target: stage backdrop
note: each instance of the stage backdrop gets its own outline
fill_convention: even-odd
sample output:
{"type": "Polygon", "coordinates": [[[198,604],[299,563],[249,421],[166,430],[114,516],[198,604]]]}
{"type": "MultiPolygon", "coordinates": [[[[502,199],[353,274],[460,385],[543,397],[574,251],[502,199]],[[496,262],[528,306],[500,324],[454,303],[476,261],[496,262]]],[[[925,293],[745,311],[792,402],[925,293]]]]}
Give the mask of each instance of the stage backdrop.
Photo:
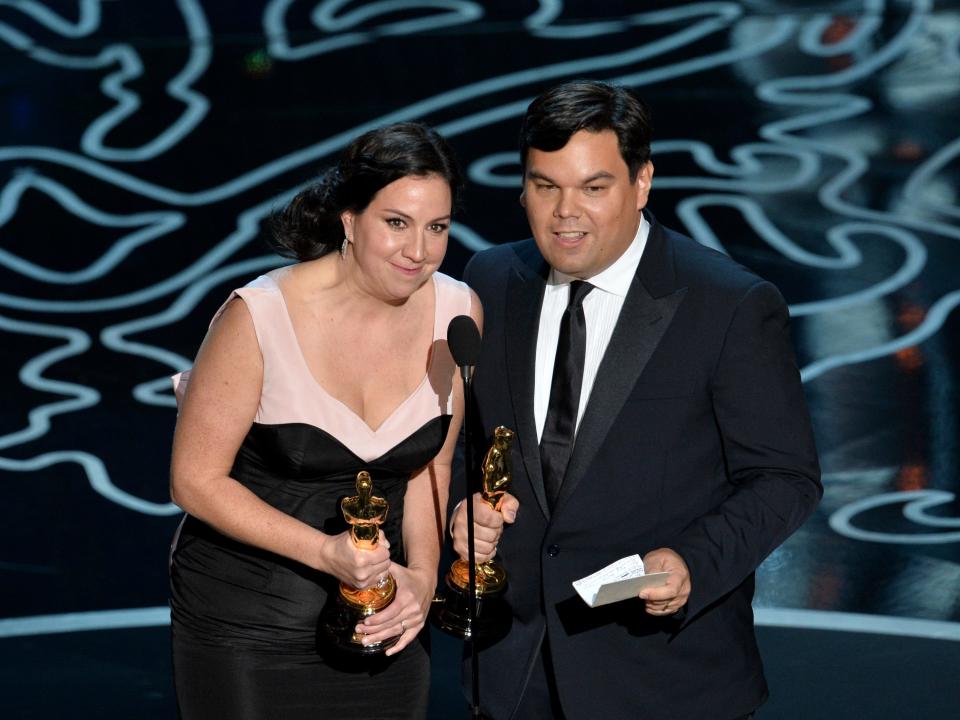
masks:
{"type": "Polygon", "coordinates": [[[899,630],[960,638],[960,513],[957,506],[960,358],[960,17],[956,4],[917,0],[687,2],[423,1],[180,0],[44,2],[1,0],[0,5],[0,354],[4,379],[0,421],[0,477],[5,519],[0,524],[0,644],[65,630],[163,625],[166,621],[166,553],[181,512],[168,499],[168,464],[175,407],[168,376],[189,366],[211,315],[232,289],[282,262],[264,246],[268,218],[360,132],[396,120],[427,121],[451,140],[470,178],[443,269],[457,277],[472,252],[527,236],[515,144],[519,120],[531,98],[554,83],[577,77],[598,78],[634,88],[653,107],[655,172],[650,207],[660,221],[728,254],[778,285],[790,304],[798,358],[816,427],[827,491],[817,515],[761,568],[756,606],[760,623],[899,630]]]}

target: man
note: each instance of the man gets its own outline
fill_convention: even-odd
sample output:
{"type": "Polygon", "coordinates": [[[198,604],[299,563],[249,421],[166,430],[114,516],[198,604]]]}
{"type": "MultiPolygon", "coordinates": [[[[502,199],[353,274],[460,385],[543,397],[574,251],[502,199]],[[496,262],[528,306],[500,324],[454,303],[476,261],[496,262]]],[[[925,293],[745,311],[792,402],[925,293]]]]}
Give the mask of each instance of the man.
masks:
{"type": "MultiPolygon", "coordinates": [[[[812,433],[789,340],[787,310],[778,290],[727,257],[661,226],[645,208],[653,177],[648,111],[630,92],[598,82],[576,81],[551,89],[530,104],[521,130],[522,196],[534,239],[491,248],[471,260],[464,277],[482,299],[485,318],[483,346],[474,381],[479,420],[486,433],[502,423],[515,431],[512,496],[497,513],[474,500],[478,560],[498,554],[509,573],[508,601],[514,617],[509,636],[481,652],[482,711],[491,718],[706,718],[724,720],[749,716],[768,695],[753,631],[752,602],[756,566],[807,518],[822,493],[812,433]],[[641,554],[648,572],[670,572],[666,586],[642,591],[639,598],[590,609],[570,584],[624,556],[641,554]]],[[[462,503],[454,512],[452,530],[456,552],[466,555],[466,513],[462,503]]]]}

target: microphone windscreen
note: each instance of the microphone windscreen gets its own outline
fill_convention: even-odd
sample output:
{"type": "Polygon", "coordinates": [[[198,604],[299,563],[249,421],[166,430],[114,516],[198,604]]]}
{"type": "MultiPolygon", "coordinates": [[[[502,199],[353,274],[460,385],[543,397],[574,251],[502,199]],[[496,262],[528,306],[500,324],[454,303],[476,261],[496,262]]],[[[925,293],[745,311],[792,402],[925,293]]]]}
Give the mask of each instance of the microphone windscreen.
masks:
{"type": "Polygon", "coordinates": [[[479,359],[481,344],[481,337],[476,324],[470,316],[464,315],[458,315],[450,321],[447,331],[447,342],[454,360],[459,367],[472,367],[476,365],[479,359]]]}

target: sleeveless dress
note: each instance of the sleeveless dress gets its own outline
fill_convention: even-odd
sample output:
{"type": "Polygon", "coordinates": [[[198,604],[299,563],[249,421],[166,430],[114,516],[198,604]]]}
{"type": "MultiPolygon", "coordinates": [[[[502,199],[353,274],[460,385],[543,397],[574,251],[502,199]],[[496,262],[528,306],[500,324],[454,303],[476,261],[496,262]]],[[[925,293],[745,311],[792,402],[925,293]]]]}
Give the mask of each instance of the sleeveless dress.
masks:
{"type": "MultiPolygon", "coordinates": [[[[179,713],[186,719],[412,718],[425,716],[429,684],[429,657],[418,640],[393,657],[346,659],[326,650],[318,619],[329,595],[337,592],[338,580],[291,560],[230,539],[187,514],[173,542],[170,561],[173,662],[179,713]]],[[[313,378],[300,349],[280,288],[272,278],[263,275],[229,296],[242,298],[250,312],[263,358],[263,392],[255,419],[237,454],[231,475],[265,502],[331,535],[348,528],[339,511],[340,498],[354,494],[357,472],[370,471],[375,494],[386,498],[390,508],[384,529],[393,562],[405,564],[402,534],[403,499],[408,478],[436,455],[445,441],[452,411],[452,382],[456,368],[446,343],[446,328],[453,316],[470,313],[470,295],[466,285],[435,272],[435,321],[428,369],[418,387],[375,431],[313,378]]],[[[190,371],[173,378],[178,397],[182,397],[190,371]]]]}

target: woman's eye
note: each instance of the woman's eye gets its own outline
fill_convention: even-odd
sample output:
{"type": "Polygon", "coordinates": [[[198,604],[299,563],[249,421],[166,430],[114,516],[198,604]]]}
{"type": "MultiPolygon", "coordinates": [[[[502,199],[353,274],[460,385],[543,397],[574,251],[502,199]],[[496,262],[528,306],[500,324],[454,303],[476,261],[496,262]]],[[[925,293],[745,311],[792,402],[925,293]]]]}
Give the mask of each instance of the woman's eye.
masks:
{"type": "Polygon", "coordinates": [[[402,229],[406,227],[406,222],[401,218],[388,218],[386,221],[388,225],[392,228],[397,229],[402,229]]]}
{"type": "Polygon", "coordinates": [[[444,232],[448,230],[448,225],[443,223],[434,223],[429,226],[430,231],[439,234],[444,232]]]}

